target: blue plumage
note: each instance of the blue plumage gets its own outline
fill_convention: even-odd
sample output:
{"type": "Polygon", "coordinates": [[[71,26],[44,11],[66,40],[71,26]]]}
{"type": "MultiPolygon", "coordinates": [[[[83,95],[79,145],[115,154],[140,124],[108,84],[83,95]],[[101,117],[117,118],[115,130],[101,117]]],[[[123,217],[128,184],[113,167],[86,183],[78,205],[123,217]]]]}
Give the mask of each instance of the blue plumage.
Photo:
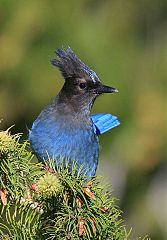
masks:
{"type": "Polygon", "coordinates": [[[95,174],[95,170],[97,166],[98,157],[99,153],[98,148],[98,138],[96,134],[92,130],[92,122],[83,119],[83,123],[80,119],[75,119],[75,121],[67,115],[65,118],[60,117],[58,113],[55,112],[54,117],[49,114],[51,113],[44,110],[41,114],[39,118],[34,122],[31,130],[29,133],[29,138],[33,149],[39,160],[42,161],[47,160],[48,156],[53,159],[54,162],[60,162],[63,158],[69,161],[69,168],[72,164],[72,161],[75,161],[78,166],[84,165],[84,168],[89,171],[89,176],[93,176],[95,174]]]}
{"type": "Polygon", "coordinates": [[[90,112],[96,97],[104,93],[118,92],[115,88],[109,87],[102,84],[99,78],[93,70],[92,70],[77,57],[70,48],[64,50],[58,49],[56,53],[59,59],[54,59],[51,61],[54,66],[58,67],[65,79],[63,87],[52,103],[47,106],[40,114],[36,120],[35,120],[29,133],[29,139],[34,152],[40,161],[47,160],[49,156],[55,163],[56,160],[59,164],[62,158],[69,163],[69,168],[71,168],[72,162],[75,161],[78,167],[83,166],[82,174],[89,176],[89,177],[95,175],[98,163],[99,153],[99,144],[98,135],[102,134],[107,131],[119,125],[118,118],[110,114],[96,114],[91,116],[90,112]]]}
{"type": "Polygon", "coordinates": [[[117,117],[110,114],[106,114],[106,113],[104,114],[100,113],[102,114],[97,114],[91,115],[91,117],[96,128],[96,134],[99,135],[100,135],[119,125],[120,125],[120,123],[117,118],[117,117]]]}

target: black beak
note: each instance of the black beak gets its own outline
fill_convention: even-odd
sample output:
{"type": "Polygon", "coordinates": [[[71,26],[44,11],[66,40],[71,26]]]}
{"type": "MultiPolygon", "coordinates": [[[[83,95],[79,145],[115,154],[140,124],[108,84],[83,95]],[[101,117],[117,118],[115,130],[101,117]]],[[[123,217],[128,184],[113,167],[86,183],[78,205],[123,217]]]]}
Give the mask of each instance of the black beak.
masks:
{"type": "Polygon", "coordinates": [[[117,92],[119,91],[115,88],[103,85],[98,86],[95,90],[95,93],[99,94],[108,93],[112,93],[117,92]]]}

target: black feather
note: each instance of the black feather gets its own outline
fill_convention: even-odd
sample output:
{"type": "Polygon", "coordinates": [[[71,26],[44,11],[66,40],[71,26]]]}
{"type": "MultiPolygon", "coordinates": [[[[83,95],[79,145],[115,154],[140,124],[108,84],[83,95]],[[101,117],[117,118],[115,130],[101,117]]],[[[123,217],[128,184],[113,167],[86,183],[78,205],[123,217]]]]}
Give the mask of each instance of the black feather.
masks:
{"type": "Polygon", "coordinates": [[[56,50],[56,54],[58,58],[59,59],[52,59],[51,62],[54,66],[58,67],[62,74],[65,79],[68,79],[72,77],[83,77],[86,75],[90,77],[93,81],[99,81],[99,79],[95,72],[89,68],[86,64],[81,61],[71,49],[70,47],[65,50],[63,50],[59,48],[56,50]]]}

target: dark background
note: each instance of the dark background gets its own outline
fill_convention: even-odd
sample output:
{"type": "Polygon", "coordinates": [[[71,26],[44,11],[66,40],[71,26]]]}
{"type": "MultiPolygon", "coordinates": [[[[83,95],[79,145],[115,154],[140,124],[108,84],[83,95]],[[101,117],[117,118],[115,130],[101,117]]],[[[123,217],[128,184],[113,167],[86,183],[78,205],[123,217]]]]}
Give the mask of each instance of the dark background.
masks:
{"type": "Polygon", "coordinates": [[[14,124],[13,132],[24,132],[23,139],[27,139],[27,127],[31,129],[31,124],[44,106],[48,104],[60,89],[63,83],[63,79],[58,71],[50,63],[50,59],[54,57],[54,51],[57,47],[70,46],[82,60],[95,70],[104,83],[120,89],[118,94],[101,96],[96,102],[92,112],[108,112],[117,116],[121,122],[120,126],[105,134],[100,138],[101,148],[100,161],[98,173],[113,185],[114,193],[119,199],[119,204],[124,212],[124,216],[128,228],[133,228],[132,240],[139,236],[143,236],[148,233],[153,239],[162,240],[167,238],[167,233],[165,224],[167,217],[166,166],[165,118],[166,104],[167,99],[165,95],[167,76],[167,0],[125,0],[105,0],[101,1],[89,0],[79,0],[62,1],[40,0],[20,1],[0,0],[0,119],[2,119],[1,128],[5,129],[14,124]]]}

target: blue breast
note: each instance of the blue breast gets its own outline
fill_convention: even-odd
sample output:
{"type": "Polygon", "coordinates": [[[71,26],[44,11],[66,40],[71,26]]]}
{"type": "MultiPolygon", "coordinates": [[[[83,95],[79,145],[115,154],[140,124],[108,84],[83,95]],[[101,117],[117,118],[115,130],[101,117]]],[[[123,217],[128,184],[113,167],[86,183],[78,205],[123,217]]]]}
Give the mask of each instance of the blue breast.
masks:
{"type": "MultiPolygon", "coordinates": [[[[34,152],[37,156],[39,160],[43,161],[43,160],[48,158],[48,156],[59,163],[62,157],[70,162],[75,161],[79,167],[80,166],[83,165],[83,169],[86,169],[87,171],[85,175],[89,176],[93,176],[95,174],[98,162],[99,148],[98,142],[98,138],[94,131],[93,124],[89,125],[89,127],[85,127],[84,125],[77,126],[63,121],[55,122],[56,121],[46,119],[41,121],[37,119],[34,123],[31,130],[29,134],[29,139],[34,152]]],[[[83,170],[83,175],[86,170],[83,170]]]]}
{"type": "MultiPolygon", "coordinates": [[[[60,162],[62,158],[69,161],[69,167],[74,160],[80,168],[81,164],[85,170],[87,170],[85,175],[90,176],[96,175],[95,174],[98,163],[99,149],[98,139],[98,135],[102,134],[107,131],[119,125],[118,118],[110,114],[96,114],[91,116],[91,119],[87,117],[88,118],[83,119],[83,115],[80,119],[74,121],[74,117],[64,116],[50,114],[51,111],[44,111],[37,119],[33,124],[32,129],[29,133],[29,139],[34,152],[37,156],[39,160],[43,161],[48,159],[48,156],[54,161],[60,162]]],[[[85,172],[83,170],[83,175],[85,172]]]]}

